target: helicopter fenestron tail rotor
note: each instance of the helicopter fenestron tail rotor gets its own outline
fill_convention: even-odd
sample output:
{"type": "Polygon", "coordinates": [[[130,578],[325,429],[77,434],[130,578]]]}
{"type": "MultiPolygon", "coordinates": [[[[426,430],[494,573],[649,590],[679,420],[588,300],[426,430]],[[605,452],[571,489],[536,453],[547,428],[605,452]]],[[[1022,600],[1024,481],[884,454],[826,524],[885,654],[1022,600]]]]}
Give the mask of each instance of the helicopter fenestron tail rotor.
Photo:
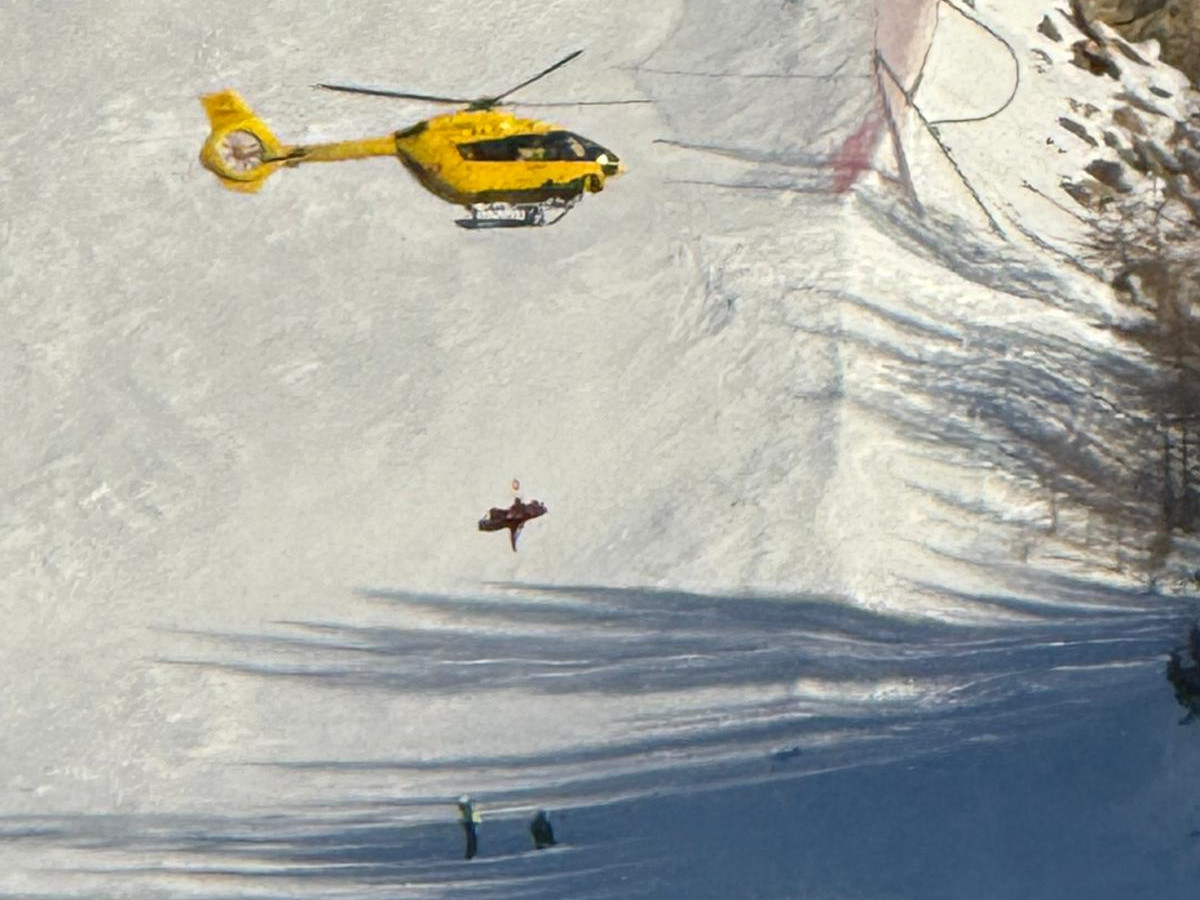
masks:
{"type": "Polygon", "coordinates": [[[293,159],[294,149],[283,145],[236,91],[227,90],[204,96],[202,101],[212,129],[200,153],[200,160],[205,167],[219,176],[223,185],[230,189],[245,192],[255,192],[260,189],[264,180],[279,167],[293,159]]]}

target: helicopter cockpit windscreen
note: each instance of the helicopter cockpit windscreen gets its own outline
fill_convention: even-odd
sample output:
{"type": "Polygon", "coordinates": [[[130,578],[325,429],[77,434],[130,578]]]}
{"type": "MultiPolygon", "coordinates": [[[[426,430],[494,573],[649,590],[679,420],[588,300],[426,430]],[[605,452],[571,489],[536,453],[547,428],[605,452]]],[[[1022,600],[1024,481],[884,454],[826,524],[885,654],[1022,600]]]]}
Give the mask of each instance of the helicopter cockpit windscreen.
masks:
{"type": "Polygon", "coordinates": [[[606,154],[610,160],[616,156],[601,146],[585,138],[567,131],[554,131],[543,134],[524,134],[498,139],[459,144],[458,151],[465,160],[492,162],[539,161],[574,161],[595,160],[606,154]]]}

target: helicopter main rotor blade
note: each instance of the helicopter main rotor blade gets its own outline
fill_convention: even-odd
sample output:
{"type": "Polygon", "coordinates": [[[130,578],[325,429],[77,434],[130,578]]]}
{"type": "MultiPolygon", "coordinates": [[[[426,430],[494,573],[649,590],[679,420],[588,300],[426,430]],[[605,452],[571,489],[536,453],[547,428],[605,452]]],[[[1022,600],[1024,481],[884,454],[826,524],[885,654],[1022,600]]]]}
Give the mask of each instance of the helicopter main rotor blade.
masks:
{"type": "Polygon", "coordinates": [[[489,103],[493,105],[497,104],[502,100],[521,89],[535,82],[570,62],[583,53],[583,48],[573,52],[554,64],[530,78],[500,94],[488,99],[489,103]]]}
{"type": "Polygon", "coordinates": [[[646,104],[655,102],[649,99],[624,99],[618,100],[576,101],[552,102],[534,102],[514,101],[503,105],[510,106],[539,107],[564,107],[587,106],[600,106],[646,104]]]}
{"type": "Polygon", "coordinates": [[[469,98],[456,98],[390,90],[392,89],[318,83],[313,87],[335,91],[393,98],[420,100],[429,102],[451,104],[461,104],[474,102],[469,98]]]}

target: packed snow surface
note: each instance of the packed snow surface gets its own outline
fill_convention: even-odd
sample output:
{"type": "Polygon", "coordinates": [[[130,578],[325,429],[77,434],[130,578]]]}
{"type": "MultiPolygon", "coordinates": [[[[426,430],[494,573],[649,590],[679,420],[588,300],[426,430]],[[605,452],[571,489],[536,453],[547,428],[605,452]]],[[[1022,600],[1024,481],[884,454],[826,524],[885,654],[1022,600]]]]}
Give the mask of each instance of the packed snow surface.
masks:
{"type": "MultiPolygon", "coordinates": [[[[457,896],[730,898],[1193,897],[1200,872],[1199,734],[1182,727],[1161,668],[1194,612],[1187,428],[1171,363],[1132,335],[1155,315],[1119,297],[1086,216],[1061,187],[1136,138],[1110,124],[1129,103],[1148,121],[1135,140],[1166,142],[1197,107],[1185,80],[1141,44],[1111,78],[1072,63],[1080,32],[1060,4],[1030,0],[837,4],[815,0],[691,0],[623,5],[560,1],[177,4],[116,0],[102,5],[1,5],[0,138],[0,575],[5,673],[0,762],[0,897],[210,898],[457,896]],[[321,80],[470,96],[502,90],[579,47],[581,58],[518,96],[530,102],[645,98],[650,104],[529,109],[614,149],[630,169],[552,228],[468,233],[392,159],[281,171],[254,197],[222,190],[196,159],[208,130],[198,96],[234,86],[285,141],[387,134],[442,108],[310,91],[321,80]],[[474,526],[488,508],[511,501],[513,480],[550,510],[524,530],[519,551],[474,526]],[[483,813],[479,858],[464,863],[453,799],[469,792],[483,813]],[[549,810],[562,846],[536,854],[524,829],[536,808],[549,810]]],[[[1149,176],[1122,196],[1154,197],[1149,176]]]]}

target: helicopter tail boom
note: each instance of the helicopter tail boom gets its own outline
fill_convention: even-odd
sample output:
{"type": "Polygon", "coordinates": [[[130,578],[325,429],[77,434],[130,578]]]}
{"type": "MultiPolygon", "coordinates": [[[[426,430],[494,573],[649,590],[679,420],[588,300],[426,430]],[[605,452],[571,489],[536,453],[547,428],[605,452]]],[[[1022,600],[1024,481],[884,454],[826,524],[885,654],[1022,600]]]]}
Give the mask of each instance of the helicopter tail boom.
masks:
{"type": "Polygon", "coordinates": [[[395,135],[320,144],[291,146],[282,144],[236,91],[226,90],[201,98],[212,129],[200,153],[201,163],[216,175],[225,188],[242,192],[257,192],[267,177],[282,166],[295,166],[305,162],[326,162],[380,156],[396,156],[395,135]]]}

